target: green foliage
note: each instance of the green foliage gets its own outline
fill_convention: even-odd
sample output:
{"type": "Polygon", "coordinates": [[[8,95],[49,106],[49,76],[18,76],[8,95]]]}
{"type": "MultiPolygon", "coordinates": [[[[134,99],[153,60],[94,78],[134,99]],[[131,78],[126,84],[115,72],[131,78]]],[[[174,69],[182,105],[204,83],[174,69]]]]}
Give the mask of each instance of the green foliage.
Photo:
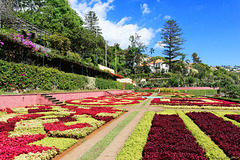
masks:
{"type": "Polygon", "coordinates": [[[208,95],[216,95],[217,93],[217,89],[213,89],[209,90],[187,90],[187,92],[184,91],[186,90],[181,90],[179,91],[183,93],[192,94],[198,96],[205,96],[205,94],[208,95]]]}
{"type": "Polygon", "coordinates": [[[58,33],[56,33],[52,35],[49,37],[51,44],[50,42],[50,47],[55,48],[53,49],[57,49],[61,51],[66,51],[70,50],[70,47],[71,43],[69,39],[65,37],[58,33]]]}
{"type": "Polygon", "coordinates": [[[159,89],[160,89],[160,93],[163,92],[177,93],[181,92],[178,90],[173,89],[169,88],[168,88],[157,88],[153,91],[158,92],[159,89]]]}
{"type": "Polygon", "coordinates": [[[181,46],[181,44],[182,46],[184,41],[181,37],[182,33],[181,32],[182,30],[175,20],[169,20],[165,22],[164,27],[162,30],[162,38],[163,40],[160,44],[159,42],[160,47],[162,44],[165,49],[163,52],[164,55],[166,55],[167,62],[169,65],[169,69],[171,72],[172,68],[172,63],[174,63],[174,59],[182,53],[178,52],[182,49],[181,46]]]}
{"type": "Polygon", "coordinates": [[[101,89],[123,89],[123,84],[120,82],[111,80],[107,80],[98,78],[96,78],[96,83],[95,81],[96,87],[96,88],[101,89]]]}
{"type": "Polygon", "coordinates": [[[129,138],[128,138],[123,147],[115,159],[118,160],[123,160],[127,159],[129,160],[142,159],[143,150],[145,145],[147,141],[149,131],[152,125],[152,120],[155,114],[154,112],[146,112],[145,114],[136,127],[129,138]]]}
{"type": "Polygon", "coordinates": [[[129,83],[125,84],[125,90],[132,90],[133,88],[133,84],[127,84],[129,83]]]}
{"type": "Polygon", "coordinates": [[[60,71],[56,69],[43,67],[32,66],[21,64],[11,63],[0,60],[0,84],[1,88],[5,91],[12,91],[17,90],[22,91],[26,89],[35,90],[35,89],[48,90],[56,89],[67,90],[72,90],[77,89],[84,88],[86,83],[87,83],[87,78],[84,76],[69,73],[65,73],[60,71]]]}
{"type": "Polygon", "coordinates": [[[68,138],[57,138],[47,137],[43,139],[32,143],[30,144],[40,145],[48,147],[50,147],[54,146],[60,150],[60,152],[63,152],[64,151],[76,143],[77,143],[77,140],[76,139],[68,138]]]}
{"type": "Polygon", "coordinates": [[[206,134],[202,131],[201,130],[192,120],[181,111],[177,111],[178,114],[185,124],[187,129],[191,131],[193,136],[197,139],[197,143],[204,149],[205,149],[206,153],[205,156],[211,160],[216,159],[229,159],[225,153],[224,154],[223,150],[218,147],[206,134]]]}

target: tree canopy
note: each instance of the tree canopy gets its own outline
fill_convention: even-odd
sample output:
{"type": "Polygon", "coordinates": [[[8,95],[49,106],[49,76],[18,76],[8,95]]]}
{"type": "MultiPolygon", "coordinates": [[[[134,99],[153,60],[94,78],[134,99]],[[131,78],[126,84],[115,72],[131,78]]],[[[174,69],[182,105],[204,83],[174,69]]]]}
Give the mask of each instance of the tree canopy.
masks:
{"type": "Polygon", "coordinates": [[[183,33],[181,32],[182,30],[175,20],[169,20],[165,22],[164,27],[161,34],[162,35],[161,39],[163,39],[162,41],[158,43],[160,45],[164,47],[165,48],[163,52],[164,56],[165,55],[167,56],[165,58],[169,61],[167,62],[169,65],[169,69],[171,72],[173,65],[173,64],[175,61],[174,59],[180,55],[181,54],[180,50],[182,49],[181,45],[183,45],[184,41],[184,39],[180,37],[183,33]]]}

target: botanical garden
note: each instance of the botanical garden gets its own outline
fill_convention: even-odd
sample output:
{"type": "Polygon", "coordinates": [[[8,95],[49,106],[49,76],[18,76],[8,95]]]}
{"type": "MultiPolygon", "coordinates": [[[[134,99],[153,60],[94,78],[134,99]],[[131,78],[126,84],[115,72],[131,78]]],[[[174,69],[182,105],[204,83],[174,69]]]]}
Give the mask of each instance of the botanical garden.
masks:
{"type": "MultiPolygon", "coordinates": [[[[145,160],[188,159],[211,159],[240,159],[240,73],[227,70],[219,66],[212,67],[202,63],[197,53],[192,53],[193,63],[185,59],[186,55],[180,52],[183,42],[181,29],[175,20],[169,20],[165,22],[162,35],[165,44],[164,57],[143,54],[147,49],[137,33],[129,38],[130,44],[127,49],[122,49],[117,43],[113,46],[108,45],[99,28],[97,15],[91,10],[85,16],[85,21],[72,9],[67,0],[48,0],[42,1],[34,0],[30,2],[21,0],[16,3],[10,0],[2,0],[0,4],[0,160],[38,160],[79,159],[83,160],[106,159],[129,160],[141,159],[145,160]],[[169,41],[169,35],[175,35],[173,39],[169,41]]],[[[149,53],[153,53],[155,49],[151,48],[149,53]]]]}

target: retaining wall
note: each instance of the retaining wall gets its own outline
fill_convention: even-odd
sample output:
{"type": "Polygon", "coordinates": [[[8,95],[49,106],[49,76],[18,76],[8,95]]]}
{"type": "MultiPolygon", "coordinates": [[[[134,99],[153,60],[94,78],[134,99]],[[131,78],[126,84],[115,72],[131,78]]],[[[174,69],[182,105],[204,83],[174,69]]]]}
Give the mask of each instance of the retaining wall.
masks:
{"type": "MultiPolygon", "coordinates": [[[[20,95],[0,95],[0,109],[9,108],[25,107],[24,106],[39,104],[52,105],[53,103],[39,94],[22,94],[20,95]]],[[[54,93],[48,94],[61,101],[63,101],[73,99],[79,99],[89,97],[94,97],[111,95],[105,91],[97,91],[93,92],[78,92],[60,93],[54,93]]],[[[111,91],[107,91],[113,94],[116,94],[132,92],[132,91],[117,90],[113,90],[111,91]]]]}

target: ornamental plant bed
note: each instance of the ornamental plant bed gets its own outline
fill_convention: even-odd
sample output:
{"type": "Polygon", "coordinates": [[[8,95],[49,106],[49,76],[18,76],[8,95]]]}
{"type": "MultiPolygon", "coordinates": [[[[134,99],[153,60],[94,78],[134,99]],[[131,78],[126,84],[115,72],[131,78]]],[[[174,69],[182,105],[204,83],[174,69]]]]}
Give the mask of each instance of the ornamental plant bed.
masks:
{"type": "Polygon", "coordinates": [[[211,137],[211,138],[215,143],[219,145],[219,146],[226,154],[226,155],[232,159],[240,159],[240,139],[239,135],[240,131],[240,128],[235,125],[234,125],[229,121],[224,121],[224,119],[213,114],[214,113],[206,112],[190,112],[186,114],[198,125],[201,130],[211,137]]]}
{"type": "Polygon", "coordinates": [[[224,101],[226,100],[221,100],[210,98],[166,98],[162,99],[156,98],[151,101],[151,105],[162,105],[179,106],[200,106],[198,107],[205,106],[209,106],[226,107],[240,107],[240,104],[234,102],[224,101]]]}
{"type": "Polygon", "coordinates": [[[150,129],[147,142],[144,148],[143,155],[143,160],[156,159],[164,159],[162,160],[169,159],[198,159],[207,160],[207,158],[203,156],[205,155],[205,150],[196,143],[196,139],[194,138],[189,130],[187,130],[185,125],[181,118],[177,115],[163,115],[159,114],[159,115],[156,114],[153,119],[151,129],[150,129]]]}
{"type": "Polygon", "coordinates": [[[236,121],[240,123],[240,115],[237,115],[233,114],[235,115],[228,114],[224,116],[226,117],[236,121]]]}
{"type": "MultiPolygon", "coordinates": [[[[121,150],[115,159],[119,160],[124,159],[134,160],[135,159],[202,159],[231,159],[224,152],[220,145],[212,140],[210,135],[204,130],[202,130],[188,117],[185,113],[190,111],[170,110],[164,110],[155,114],[155,112],[146,112],[143,118],[142,118],[130,137],[129,137],[121,150]]],[[[214,113],[229,114],[235,114],[239,115],[239,112],[225,112],[219,112],[214,111],[214,113]]],[[[239,144],[239,133],[237,134],[231,134],[231,136],[235,137],[235,141],[239,144]]],[[[226,126],[216,128],[221,128],[229,133],[235,133],[235,131],[232,132],[230,128],[224,129],[222,128],[226,126]]],[[[202,126],[208,126],[208,122],[204,121],[201,117],[199,121],[203,121],[202,126]]],[[[212,125],[211,130],[216,129],[212,125]]],[[[236,127],[228,126],[235,129],[236,127]]],[[[213,112],[205,112],[211,114],[213,112]]],[[[219,119],[221,117],[217,116],[217,118],[219,119]]],[[[225,123],[224,121],[220,123],[225,123]]]]}
{"type": "Polygon", "coordinates": [[[0,110],[0,146],[1,150],[0,155],[0,159],[4,159],[8,160],[15,159],[51,159],[76,143],[78,138],[79,139],[86,136],[101,126],[122,114],[125,110],[117,109],[110,107],[88,107],[66,106],[54,106],[41,105],[37,106],[29,106],[21,108],[15,108],[11,109],[9,108],[0,110]]]}
{"type": "Polygon", "coordinates": [[[158,93],[158,96],[171,97],[188,98],[195,97],[195,95],[184,93],[174,93],[168,92],[164,92],[162,93],[158,93]]]}
{"type": "Polygon", "coordinates": [[[81,99],[73,100],[68,100],[64,102],[66,103],[80,105],[102,105],[106,106],[113,105],[125,105],[136,104],[140,103],[140,101],[144,100],[147,98],[142,98],[142,96],[149,96],[153,94],[151,93],[133,92],[135,93],[123,94],[118,94],[114,96],[108,96],[94,97],[90,97],[81,99]]]}

